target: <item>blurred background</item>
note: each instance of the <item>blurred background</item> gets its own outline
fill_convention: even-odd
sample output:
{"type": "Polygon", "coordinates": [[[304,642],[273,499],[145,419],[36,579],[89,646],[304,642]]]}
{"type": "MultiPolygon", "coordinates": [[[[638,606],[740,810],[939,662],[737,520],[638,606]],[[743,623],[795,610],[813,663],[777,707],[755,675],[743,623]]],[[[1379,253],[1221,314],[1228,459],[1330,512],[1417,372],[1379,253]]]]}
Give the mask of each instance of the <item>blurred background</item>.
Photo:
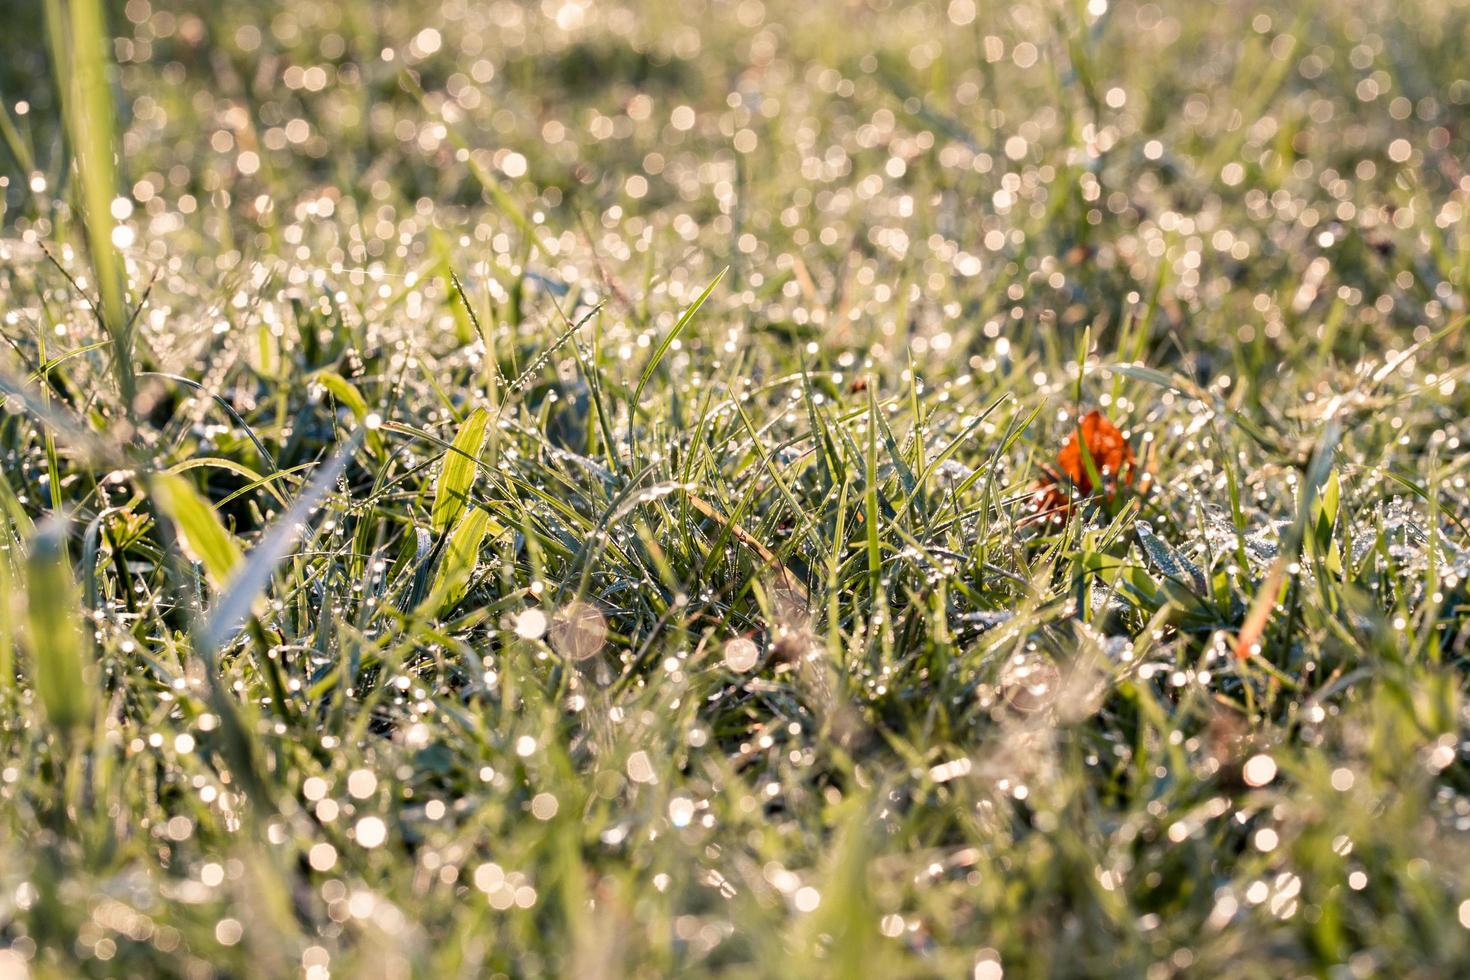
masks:
{"type": "MultiPolygon", "coordinates": [[[[914,335],[922,355],[954,312],[1024,342],[1045,343],[1053,325],[1111,318],[1166,279],[1155,342],[1186,326],[1191,311],[1235,309],[1255,364],[1267,363],[1259,341],[1340,304],[1340,343],[1392,339],[1452,301],[1447,284],[1465,260],[1447,253],[1443,236],[1460,222],[1470,74],[1463,54],[1470,4],[1158,2],[779,2],[362,2],[186,4],[130,0],[109,5],[121,139],[119,218],[133,269],[232,268],[262,254],[292,258],[304,269],[413,270],[450,249],[469,248],[478,278],[503,285],[525,249],[525,221],[535,222],[561,262],[538,272],[556,285],[635,294],[666,276],[677,296],[727,262],[757,324],[797,338],[817,327],[914,335]]],[[[3,224],[12,234],[51,237],[66,214],[65,159],[39,4],[7,0],[0,46],[0,91],[6,109],[3,224]]]]}

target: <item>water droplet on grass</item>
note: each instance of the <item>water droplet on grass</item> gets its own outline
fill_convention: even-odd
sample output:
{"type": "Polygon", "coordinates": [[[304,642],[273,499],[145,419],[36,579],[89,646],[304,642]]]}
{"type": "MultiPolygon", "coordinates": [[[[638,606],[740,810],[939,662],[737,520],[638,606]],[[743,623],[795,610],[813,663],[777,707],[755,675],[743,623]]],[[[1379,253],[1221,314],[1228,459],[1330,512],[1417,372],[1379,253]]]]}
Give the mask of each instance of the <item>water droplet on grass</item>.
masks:
{"type": "Polygon", "coordinates": [[[759,649],[753,641],[743,637],[738,637],[727,642],[724,647],[724,663],[730,669],[737,672],[744,673],[753,669],[759,661],[760,653],[759,649]]]}

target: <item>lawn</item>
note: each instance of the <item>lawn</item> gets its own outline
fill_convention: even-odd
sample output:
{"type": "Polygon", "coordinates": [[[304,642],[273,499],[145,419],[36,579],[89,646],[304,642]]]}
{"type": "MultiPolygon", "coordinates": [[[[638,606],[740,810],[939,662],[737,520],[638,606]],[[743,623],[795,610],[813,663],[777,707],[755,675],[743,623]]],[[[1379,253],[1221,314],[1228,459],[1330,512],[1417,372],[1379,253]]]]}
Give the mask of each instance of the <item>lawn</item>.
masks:
{"type": "Polygon", "coordinates": [[[1470,345],[1465,328],[1470,277],[1470,1],[1030,0],[569,0],[415,3],[398,0],[14,0],[0,18],[0,474],[0,977],[1105,977],[1449,977],[1470,974],[1470,345]]]}

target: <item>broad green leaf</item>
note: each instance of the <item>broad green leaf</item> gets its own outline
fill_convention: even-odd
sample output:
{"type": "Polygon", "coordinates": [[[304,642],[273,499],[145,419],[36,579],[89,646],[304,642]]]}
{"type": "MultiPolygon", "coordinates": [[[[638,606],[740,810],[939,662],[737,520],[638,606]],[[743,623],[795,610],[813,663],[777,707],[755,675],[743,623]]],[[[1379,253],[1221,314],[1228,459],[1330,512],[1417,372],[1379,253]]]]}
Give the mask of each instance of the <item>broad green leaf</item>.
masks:
{"type": "Polygon", "coordinates": [[[1340,502],[1340,484],[1335,470],[1328,477],[1316,501],[1316,510],[1314,531],[1318,547],[1325,552],[1331,544],[1333,529],[1336,524],[1340,502]]]}
{"type": "Polygon", "coordinates": [[[352,383],[338,373],[328,370],[322,370],[312,374],[312,380],[329,391],[350,410],[359,422],[363,421],[369,413],[368,405],[364,397],[352,383]]]}
{"type": "Polygon", "coordinates": [[[433,583],[426,598],[419,608],[422,612],[433,614],[450,608],[462,598],[477,562],[480,548],[487,534],[498,534],[505,529],[483,509],[476,506],[467,513],[450,534],[433,583]]]}
{"type": "MultiPolygon", "coordinates": [[[[359,425],[367,425],[369,417],[372,413],[366,400],[358,388],[340,374],[326,369],[315,372],[312,376],[312,380],[326,389],[341,403],[347,407],[359,425]]],[[[381,435],[374,430],[368,429],[366,437],[369,448],[376,454],[381,450],[381,435]]]]}
{"type": "Polygon", "coordinates": [[[431,518],[431,528],[437,534],[451,526],[464,511],[475,479],[477,462],[484,445],[491,417],[484,408],[475,410],[464,422],[445,456],[436,486],[431,518]]]}
{"type": "Polygon", "coordinates": [[[1139,541],[1150,563],[1168,579],[1193,589],[1196,595],[1206,595],[1207,589],[1204,574],[1195,564],[1171,546],[1162,538],[1156,534],[1149,522],[1139,521],[1135,526],[1139,541]]]}
{"type": "Polygon", "coordinates": [[[88,658],[80,616],[82,602],[64,546],[65,526],[53,520],[42,527],[32,540],[26,564],[26,636],[34,688],[50,725],[66,733],[91,724],[96,694],[88,667],[88,658]]]}
{"type": "Polygon", "coordinates": [[[178,531],[181,546],[189,557],[203,565],[207,577],[213,589],[222,590],[243,562],[243,553],[236,540],[220,522],[213,508],[193,488],[187,479],[174,473],[159,473],[154,478],[155,494],[160,505],[172,520],[178,531]]]}
{"type": "Polygon", "coordinates": [[[278,377],[281,369],[281,342],[268,325],[263,324],[256,330],[256,343],[248,352],[252,367],[262,376],[269,379],[278,377]]]}

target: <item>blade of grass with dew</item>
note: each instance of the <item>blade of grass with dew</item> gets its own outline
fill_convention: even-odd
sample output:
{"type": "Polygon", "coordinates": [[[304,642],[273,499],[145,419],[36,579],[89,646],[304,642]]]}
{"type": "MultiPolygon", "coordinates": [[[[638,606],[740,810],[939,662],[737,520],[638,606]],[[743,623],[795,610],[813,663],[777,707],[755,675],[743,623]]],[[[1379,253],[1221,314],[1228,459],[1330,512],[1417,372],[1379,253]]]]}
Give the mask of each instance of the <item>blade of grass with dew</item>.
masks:
{"type": "Polygon", "coordinates": [[[647,362],[632,396],[632,403],[636,408],[646,387],[658,366],[672,345],[676,341],[711,294],[729,271],[728,266],[721,270],[705,289],[683,313],[675,324],[664,337],[647,362]]]}
{"type": "Polygon", "coordinates": [[[155,498],[163,510],[174,523],[179,536],[179,543],[191,559],[202,564],[211,586],[217,591],[222,590],[237,572],[244,559],[239,543],[220,521],[213,507],[198,494],[187,479],[175,473],[164,472],[153,476],[155,498]]]}
{"type": "Polygon", "coordinates": [[[878,424],[878,405],[871,382],[868,388],[868,428],[864,459],[864,508],[866,547],[869,585],[871,594],[876,597],[880,593],[881,569],[881,546],[877,456],[878,424]]]}
{"type": "Polygon", "coordinates": [[[119,186],[115,160],[115,116],[110,81],[110,37],[101,0],[46,0],[47,33],[63,105],[63,114],[80,181],[82,210],[89,252],[100,297],[105,330],[113,341],[113,367],[126,413],[130,413],[136,385],[122,260],[113,243],[114,223],[111,208],[119,186]]]}
{"type": "Polygon", "coordinates": [[[312,513],[328,494],[364,439],[364,429],[357,429],[318,470],[287,511],[279,516],[249,555],[195,633],[195,650],[207,661],[239,632],[257,597],[264,591],[279,562],[284,559],[303,531],[312,513]]]}
{"type": "MultiPolygon", "coordinates": [[[[367,426],[373,413],[361,391],[351,382],[337,372],[323,369],[312,375],[309,379],[322,386],[348,408],[358,425],[367,426]]],[[[366,443],[374,455],[381,456],[383,449],[382,436],[376,427],[367,427],[366,443]]]]}
{"type": "Polygon", "coordinates": [[[12,556],[18,553],[19,544],[14,541],[8,524],[0,530],[0,541],[4,541],[4,553],[0,555],[0,706],[8,705],[10,696],[15,687],[15,643],[17,630],[15,620],[16,606],[20,595],[13,586],[15,576],[12,567],[12,556]]]}
{"type": "Polygon", "coordinates": [[[95,711],[95,673],[91,668],[79,614],[82,604],[65,545],[66,527],[60,518],[52,518],[38,527],[36,535],[30,541],[26,564],[26,644],[29,667],[36,693],[50,725],[60,732],[71,735],[90,725],[95,711]]]}
{"type": "Polygon", "coordinates": [[[445,453],[436,485],[431,514],[431,527],[435,534],[440,534],[453,525],[465,510],[476,476],[480,455],[486,442],[491,416],[484,408],[476,408],[461,425],[453,441],[445,453]]]}
{"type": "Polygon", "coordinates": [[[418,608],[420,612],[431,615],[448,611],[462,598],[478,561],[480,549],[488,533],[498,534],[505,529],[484,509],[476,505],[457,523],[450,534],[429,592],[418,608]]]}
{"type": "Polygon", "coordinates": [[[1279,554],[1253,600],[1248,614],[1236,638],[1234,653],[1237,660],[1248,660],[1259,651],[1265,630],[1278,603],[1289,565],[1295,561],[1301,549],[1318,492],[1326,482],[1331,472],[1334,452],[1342,432],[1340,424],[1334,421],[1326,427],[1308,464],[1301,484],[1298,488],[1297,515],[1283,537],[1279,554]]]}

